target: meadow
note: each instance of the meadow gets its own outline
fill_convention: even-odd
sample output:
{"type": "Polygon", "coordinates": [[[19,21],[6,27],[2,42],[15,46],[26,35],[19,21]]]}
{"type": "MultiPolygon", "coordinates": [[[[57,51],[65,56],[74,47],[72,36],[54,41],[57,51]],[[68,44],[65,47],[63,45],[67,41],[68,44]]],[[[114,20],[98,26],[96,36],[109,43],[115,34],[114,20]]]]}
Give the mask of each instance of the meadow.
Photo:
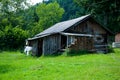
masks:
{"type": "Polygon", "coordinates": [[[25,54],[21,53],[18,51],[14,52],[6,51],[0,52],[0,80],[120,80],[120,49],[114,49],[114,52],[112,53],[107,54],[95,53],[77,55],[69,56],[65,55],[65,54],[57,56],[50,56],[42,57],[44,56],[37,58],[38,57],[26,56],[25,54]]]}

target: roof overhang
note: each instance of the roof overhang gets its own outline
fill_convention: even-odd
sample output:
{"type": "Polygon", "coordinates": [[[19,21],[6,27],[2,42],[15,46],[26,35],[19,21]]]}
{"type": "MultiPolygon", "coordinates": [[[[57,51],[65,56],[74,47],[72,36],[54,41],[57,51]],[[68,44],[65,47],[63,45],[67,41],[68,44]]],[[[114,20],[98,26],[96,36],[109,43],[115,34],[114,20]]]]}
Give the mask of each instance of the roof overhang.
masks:
{"type": "Polygon", "coordinates": [[[82,34],[72,33],[68,33],[62,32],[59,34],[69,36],[74,36],[87,37],[93,37],[93,35],[89,34],[82,34]]]}
{"type": "Polygon", "coordinates": [[[89,34],[84,34],[72,33],[59,32],[59,33],[46,34],[40,36],[36,36],[32,38],[29,38],[26,40],[30,41],[34,40],[45,37],[51,35],[55,34],[59,34],[67,36],[73,36],[86,37],[93,37],[93,35],[89,34]]]}
{"type": "Polygon", "coordinates": [[[28,38],[27,40],[29,41],[34,40],[45,37],[50,35],[52,34],[43,34],[45,35],[37,36],[36,36],[32,38],[28,38]]]}

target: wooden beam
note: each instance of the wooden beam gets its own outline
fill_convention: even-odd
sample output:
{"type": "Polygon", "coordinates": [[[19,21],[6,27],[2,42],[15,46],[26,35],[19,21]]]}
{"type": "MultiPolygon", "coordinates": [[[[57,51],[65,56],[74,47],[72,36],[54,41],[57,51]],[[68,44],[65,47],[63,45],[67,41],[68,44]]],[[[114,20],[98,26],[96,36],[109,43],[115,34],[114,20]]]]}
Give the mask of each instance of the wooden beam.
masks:
{"type": "Polygon", "coordinates": [[[69,39],[68,38],[68,34],[67,37],[67,49],[69,44],[68,43],[69,39]]]}
{"type": "Polygon", "coordinates": [[[89,37],[93,37],[93,35],[89,34],[83,34],[71,33],[66,33],[62,32],[59,34],[64,35],[69,36],[67,35],[72,36],[78,36],[89,37]]]}
{"type": "Polygon", "coordinates": [[[59,49],[61,49],[61,35],[59,35],[59,49]]]}

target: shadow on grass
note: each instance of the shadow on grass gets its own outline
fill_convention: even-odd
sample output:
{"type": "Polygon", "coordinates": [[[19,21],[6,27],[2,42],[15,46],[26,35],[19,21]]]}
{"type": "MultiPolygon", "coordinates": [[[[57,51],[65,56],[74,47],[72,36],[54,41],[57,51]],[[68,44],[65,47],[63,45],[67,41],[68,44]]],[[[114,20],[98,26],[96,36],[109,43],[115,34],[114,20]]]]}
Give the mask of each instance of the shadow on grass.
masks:
{"type": "Polygon", "coordinates": [[[15,68],[14,68],[10,65],[0,65],[0,74],[8,73],[9,72],[15,70],[15,68]]]}
{"type": "Polygon", "coordinates": [[[113,47],[111,46],[109,46],[108,49],[108,53],[115,53],[115,51],[113,47]]]}
{"type": "Polygon", "coordinates": [[[77,56],[84,55],[91,54],[91,53],[85,50],[67,50],[69,49],[65,50],[64,52],[59,52],[52,54],[46,55],[43,57],[51,57],[64,56],[77,56]]]}
{"type": "MultiPolygon", "coordinates": [[[[114,53],[114,49],[112,47],[108,47],[108,51],[107,52],[105,51],[101,52],[103,51],[99,52],[92,52],[85,50],[71,50],[67,49],[63,52],[59,52],[59,51],[53,54],[49,54],[43,56],[45,57],[57,57],[62,55],[63,56],[78,56],[92,54],[100,54],[98,53],[103,54],[105,54],[114,53]]],[[[41,56],[40,55],[40,57],[41,57],[41,56]]]]}
{"type": "Polygon", "coordinates": [[[55,57],[59,56],[63,54],[62,52],[55,52],[57,53],[49,54],[48,54],[43,57],[55,57]]]}
{"type": "Polygon", "coordinates": [[[85,50],[66,50],[63,54],[63,55],[70,56],[77,56],[84,55],[91,54],[91,53],[85,50]]]}
{"type": "Polygon", "coordinates": [[[95,51],[93,52],[85,50],[73,50],[67,49],[63,52],[61,52],[59,51],[53,54],[48,54],[43,57],[57,57],[62,55],[63,56],[78,56],[92,54],[106,54],[115,53],[114,49],[110,46],[108,47],[108,51],[99,52],[95,51]]]}

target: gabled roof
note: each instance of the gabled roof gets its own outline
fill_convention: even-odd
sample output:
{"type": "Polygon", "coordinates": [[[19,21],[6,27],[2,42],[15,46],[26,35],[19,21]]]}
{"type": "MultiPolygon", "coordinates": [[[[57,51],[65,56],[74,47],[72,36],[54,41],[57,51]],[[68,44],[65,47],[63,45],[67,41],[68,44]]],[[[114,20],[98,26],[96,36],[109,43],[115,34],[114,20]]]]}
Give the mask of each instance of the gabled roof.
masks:
{"type": "MultiPolygon", "coordinates": [[[[72,26],[76,25],[86,20],[92,16],[89,14],[78,18],[77,18],[65,21],[57,23],[49,28],[40,33],[36,35],[32,38],[27,39],[29,40],[33,40],[36,39],[47,36],[57,33],[61,33],[60,34],[72,26]]],[[[101,25],[101,27],[107,31],[108,33],[112,34],[112,32],[108,30],[108,29],[104,27],[96,21],[95,19],[95,21],[100,25],[101,25]]]]}
{"type": "Polygon", "coordinates": [[[57,23],[49,28],[40,33],[34,36],[41,36],[46,34],[59,33],[63,31],[72,26],[78,22],[85,20],[90,17],[90,14],[86,15],[75,19],[70,20],[57,23]]]}

